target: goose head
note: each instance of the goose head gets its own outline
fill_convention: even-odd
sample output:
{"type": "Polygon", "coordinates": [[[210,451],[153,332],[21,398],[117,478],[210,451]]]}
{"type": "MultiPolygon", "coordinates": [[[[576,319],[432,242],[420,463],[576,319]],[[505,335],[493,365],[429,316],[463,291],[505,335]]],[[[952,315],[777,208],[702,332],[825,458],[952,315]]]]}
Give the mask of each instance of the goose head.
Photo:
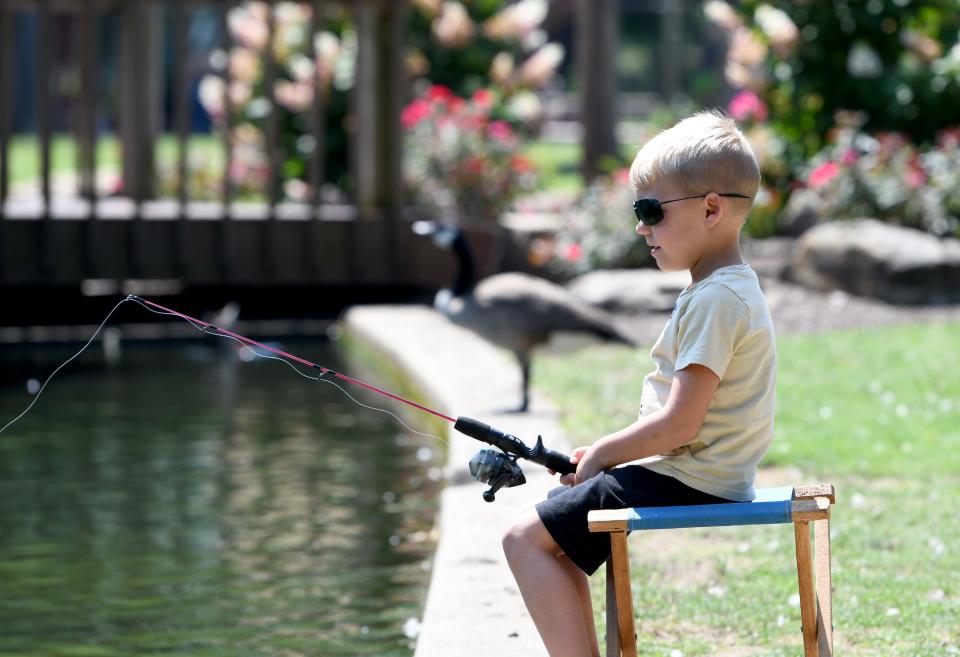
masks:
{"type": "Polygon", "coordinates": [[[412,229],[415,234],[430,238],[440,248],[453,252],[457,259],[458,269],[450,287],[439,292],[436,299],[438,307],[448,305],[452,299],[464,297],[470,293],[475,283],[474,260],[468,244],[460,228],[453,225],[442,224],[432,221],[421,220],[413,223],[412,229]]]}

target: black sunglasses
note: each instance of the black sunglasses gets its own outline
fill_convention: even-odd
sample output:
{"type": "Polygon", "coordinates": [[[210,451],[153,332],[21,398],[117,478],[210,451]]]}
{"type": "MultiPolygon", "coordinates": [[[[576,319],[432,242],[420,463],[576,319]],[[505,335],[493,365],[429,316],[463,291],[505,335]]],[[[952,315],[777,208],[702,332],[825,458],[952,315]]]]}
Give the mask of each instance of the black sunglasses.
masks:
{"type": "MultiPolygon", "coordinates": [[[[697,195],[673,199],[665,201],[660,201],[656,199],[648,198],[639,199],[634,201],[633,206],[637,220],[648,226],[653,226],[660,222],[663,218],[663,212],[661,206],[669,203],[696,198],[704,198],[707,194],[697,195]]],[[[736,193],[720,193],[719,196],[749,199],[753,197],[736,193]]]]}

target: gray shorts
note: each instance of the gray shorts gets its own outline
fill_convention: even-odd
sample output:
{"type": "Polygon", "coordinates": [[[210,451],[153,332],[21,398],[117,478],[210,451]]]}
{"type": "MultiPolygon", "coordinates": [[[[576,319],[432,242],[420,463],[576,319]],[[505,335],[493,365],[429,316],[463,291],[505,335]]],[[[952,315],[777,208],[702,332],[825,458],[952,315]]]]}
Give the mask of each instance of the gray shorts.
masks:
{"type": "Polygon", "coordinates": [[[723,503],[733,501],[711,495],[685,485],[675,478],[657,473],[638,464],[616,468],[600,473],[587,481],[573,487],[563,486],[551,490],[547,499],[537,504],[536,509],[541,520],[553,538],[571,561],[587,574],[591,574],[610,557],[610,541],[608,533],[592,533],[588,530],[587,515],[590,510],[723,503]]]}

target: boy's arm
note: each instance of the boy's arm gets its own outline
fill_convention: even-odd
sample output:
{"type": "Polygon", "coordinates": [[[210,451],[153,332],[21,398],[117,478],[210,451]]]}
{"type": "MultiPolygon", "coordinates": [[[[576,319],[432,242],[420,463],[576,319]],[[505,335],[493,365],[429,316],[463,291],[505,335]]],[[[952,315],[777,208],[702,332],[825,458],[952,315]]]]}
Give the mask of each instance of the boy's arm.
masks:
{"type": "Polygon", "coordinates": [[[603,437],[590,447],[579,461],[573,484],[585,481],[601,471],[619,464],[667,452],[690,442],[695,438],[702,424],[720,381],[719,377],[710,369],[701,365],[693,364],[675,373],[667,403],[662,409],[643,416],[629,426],[603,437]]]}

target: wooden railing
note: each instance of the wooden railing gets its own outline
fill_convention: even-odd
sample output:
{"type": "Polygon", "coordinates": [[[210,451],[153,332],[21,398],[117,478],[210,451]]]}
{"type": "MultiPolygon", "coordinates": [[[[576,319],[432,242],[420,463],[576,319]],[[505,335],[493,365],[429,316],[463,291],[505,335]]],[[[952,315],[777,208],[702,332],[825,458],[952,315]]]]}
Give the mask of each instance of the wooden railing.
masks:
{"type": "MultiPolygon", "coordinates": [[[[188,192],[191,88],[196,82],[188,69],[187,37],[200,12],[213,13],[223,40],[216,46],[228,53],[232,46],[227,14],[239,0],[1,0],[0,5],[0,284],[70,283],[89,278],[174,277],[204,282],[324,282],[344,279],[403,282],[420,276],[403,252],[415,248],[401,222],[401,159],[399,114],[406,90],[401,53],[407,3],[391,0],[358,0],[336,3],[351,11],[359,42],[354,87],[350,96],[349,172],[352,186],[336,205],[323,204],[318,192],[326,181],[324,160],[326,96],[316,92],[305,115],[314,147],[305,175],[309,196],[297,202],[284,200],[280,113],[270,110],[264,125],[267,178],[260,203],[239,202],[229,174],[234,156],[228,129],[218,131],[225,171],[215,199],[193,199],[188,192]],[[21,80],[34,71],[35,140],[39,166],[32,194],[12,194],[11,151],[17,74],[21,80]],[[114,120],[121,154],[118,188],[107,194],[98,189],[98,124],[114,120]],[[76,188],[66,195],[54,190],[52,147],[54,135],[65,129],[76,145],[76,188]],[[156,143],[164,128],[176,141],[175,190],[169,198],[156,197],[156,143]],[[25,58],[14,36],[27,16],[35,26],[32,52],[25,58]],[[54,113],[64,100],[53,81],[73,79],[72,110],[66,118],[54,113]],[[163,38],[171,45],[169,91],[162,88],[163,38]],[[117,70],[108,79],[101,65],[109,52],[117,70]]],[[[278,107],[273,84],[278,68],[269,46],[261,62],[270,107],[278,107]]],[[[312,34],[322,30],[323,7],[332,0],[310,0],[312,34]]],[[[224,91],[225,115],[230,116],[230,95],[224,91]]],[[[273,10],[268,22],[271,41],[274,37],[273,10]]],[[[222,74],[229,90],[230,72],[227,66],[222,74]]]]}

